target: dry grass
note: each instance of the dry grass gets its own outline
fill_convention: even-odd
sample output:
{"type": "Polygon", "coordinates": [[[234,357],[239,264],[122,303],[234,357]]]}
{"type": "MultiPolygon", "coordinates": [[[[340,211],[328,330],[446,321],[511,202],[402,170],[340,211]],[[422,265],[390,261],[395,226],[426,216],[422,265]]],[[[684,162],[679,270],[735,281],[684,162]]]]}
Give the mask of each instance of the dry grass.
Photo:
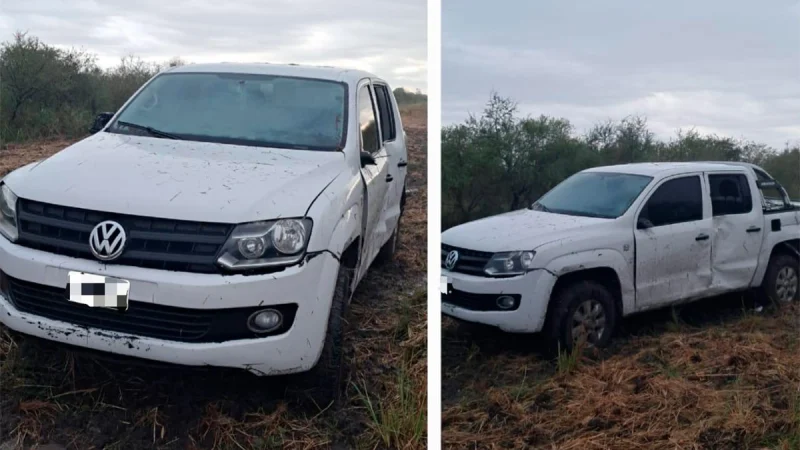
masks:
{"type": "MultiPolygon", "coordinates": [[[[426,277],[426,109],[418,107],[403,110],[404,125],[409,137],[409,186],[413,192],[408,201],[397,261],[385,266],[372,268],[356,293],[347,316],[345,355],[349,370],[345,399],[339,409],[320,407],[296,394],[291,377],[258,378],[243,372],[221,369],[139,366],[136,360],[108,360],[14,333],[0,326],[0,449],[4,443],[14,448],[54,442],[70,449],[293,449],[364,448],[420,449],[425,448],[426,361],[425,281],[426,277]]],[[[11,147],[0,151],[0,174],[53,153],[70,144],[64,140],[11,147]]]]}
{"type": "Polygon", "coordinates": [[[536,352],[538,340],[486,330],[469,334],[449,320],[444,333],[444,380],[443,441],[446,448],[494,449],[509,448],[608,449],[800,449],[800,304],[783,312],[757,314],[741,309],[739,298],[714,299],[684,308],[678,315],[689,324],[673,322],[667,310],[626,322],[628,329],[609,352],[576,354],[574,361],[547,361],[536,352]],[[704,314],[709,317],[694,321],[686,319],[704,314]]]}

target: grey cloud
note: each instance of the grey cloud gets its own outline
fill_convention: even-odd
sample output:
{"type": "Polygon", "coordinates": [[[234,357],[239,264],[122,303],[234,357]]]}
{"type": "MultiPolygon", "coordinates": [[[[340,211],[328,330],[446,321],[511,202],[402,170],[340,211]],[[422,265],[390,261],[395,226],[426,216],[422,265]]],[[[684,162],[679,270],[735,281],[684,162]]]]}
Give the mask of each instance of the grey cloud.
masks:
{"type": "Polygon", "coordinates": [[[479,113],[492,90],[517,100],[523,113],[557,115],[570,119],[580,131],[603,119],[618,119],[633,114],[646,115],[654,131],[666,139],[678,128],[691,128],[735,137],[758,140],[781,149],[787,141],[800,142],[800,33],[800,1],[751,2],[718,0],[702,2],[681,1],[656,3],[631,0],[614,0],[599,2],[542,0],[534,2],[519,1],[485,2],[474,0],[443,0],[442,49],[443,123],[453,123],[464,119],[469,112],[479,113]]]}
{"type": "Polygon", "coordinates": [[[427,82],[426,61],[427,8],[425,0],[406,0],[402,2],[387,0],[348,0],[333,2],[323,0],[283,1],[237,0],[233,2],[142,0],[135,2],[116,0],[101,1],[91,0],[37,0],[21,2],[4,2],[0,24],[0,33],[6,40],[17,30],[26,30],[53,46],[82,48],[97,54],[101,65],[112,65],[124,56],[132,54],[151,61],[162,61],[177,55],[188,61],[258,61],[336,65],[366,69],[374,72],[396,86],[425,90],[427,82]]]}

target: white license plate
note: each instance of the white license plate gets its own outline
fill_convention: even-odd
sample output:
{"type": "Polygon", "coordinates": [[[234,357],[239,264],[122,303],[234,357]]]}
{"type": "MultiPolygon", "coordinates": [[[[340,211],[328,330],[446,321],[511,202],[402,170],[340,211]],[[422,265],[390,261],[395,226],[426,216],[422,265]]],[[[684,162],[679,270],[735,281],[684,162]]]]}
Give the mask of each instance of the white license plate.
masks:
{"type": "Polygon", "coordinates": [[[92,307],[98,307],[113,308],[127,311],[130,286],[130,281],[115,278],[79,272],[70,271],[68,275],[68,284],[67,288],[69,301],[86,305],[92,307]]]}
{"type": "Polygon", "coordinates": [[[452,290],[452,284],[448,276],[441,276],[440,285],[440,290],[442,294],[449,294],[452,290]]]}

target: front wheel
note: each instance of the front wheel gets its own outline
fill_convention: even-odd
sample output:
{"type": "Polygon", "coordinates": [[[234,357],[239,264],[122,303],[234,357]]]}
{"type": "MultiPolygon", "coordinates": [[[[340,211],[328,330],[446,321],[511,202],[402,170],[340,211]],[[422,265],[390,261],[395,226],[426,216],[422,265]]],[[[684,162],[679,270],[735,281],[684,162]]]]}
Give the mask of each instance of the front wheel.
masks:
{"type": "Polygon", "coordinates": [[[547,336],[553,349],[570,352],[577,346],[591,346],[601,348],[609,346],[616,322],[616,313],[614,297],[605,286],[593,281],[579,281],[562,289],[556,294],[548,320],[547,329],[547,336]]]}
{"type": "Polygon", "coordinates": [[[339,267],[323,349],[316,365],[308,372],[299,376],[301,388],[322,408],[333,403],[334,405],[338,404],[341,396],[344,370],[343,355],[344,316],[350,290],[353,270],[343,264],[339,267]]]}
{"type": "Polygon", "coordinates": [[[798,295],[800,291],[800,265],[798,259],[787,254],[778,254],[771,259],[765,277],[763,285],[766,296],[779,305],[791,303],[798,300],[798,295]]]}

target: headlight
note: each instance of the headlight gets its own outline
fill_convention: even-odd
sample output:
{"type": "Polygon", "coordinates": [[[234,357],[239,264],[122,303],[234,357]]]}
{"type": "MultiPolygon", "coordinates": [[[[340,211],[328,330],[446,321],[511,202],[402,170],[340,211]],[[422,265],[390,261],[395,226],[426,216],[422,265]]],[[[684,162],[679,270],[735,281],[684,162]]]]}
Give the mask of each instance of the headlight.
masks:
{"type": "Polygon", "coordinates": [[[237,226],[222,251],[218,263],[227,269],[237,271],[289,265],[299,262],[304,256],[312,226],[311,219],[283,219],[272,221],[251,223],[237,226]]]}
{"type": "Polygon", "coordinates": [[[535,253],[534,251],[517,251],[513,252],[495,253],[485,267],[484,272],[491,276],[500,276],[521,275],[533,268],[533,260],[535,253]]]}
{"type": "Polygon", "coordinates": [[[0,184],[0,233],[14,243],[19,238],[17,226],[17,217],[16,213],[17,197],[5,184],[0,184]]]}

